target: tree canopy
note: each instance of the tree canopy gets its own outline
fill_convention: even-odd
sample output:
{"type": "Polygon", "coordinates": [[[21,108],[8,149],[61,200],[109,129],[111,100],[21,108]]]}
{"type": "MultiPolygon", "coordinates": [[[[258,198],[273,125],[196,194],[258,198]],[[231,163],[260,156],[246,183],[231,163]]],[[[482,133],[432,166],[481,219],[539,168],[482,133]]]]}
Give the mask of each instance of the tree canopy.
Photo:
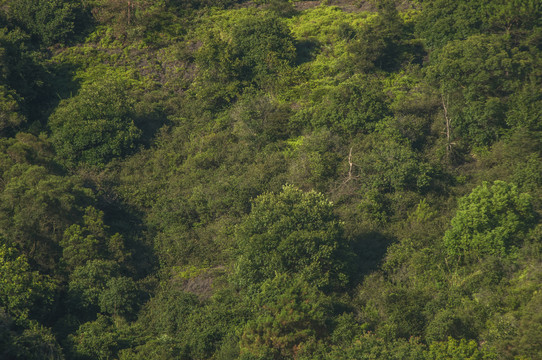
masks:
{"type": "Polygon", "coordinates": [[[476,359],[533,360],[542,358],[542,26],[542,2],[535,0],[6,0],[0,1],[0,359],[53,359],[274,360],[283,359],[476,359]]]}
{"type": "Polygon", "coordinates": [[[347,283],[346,264],[348,254],[346,241],[343,236],[342,224],[333,212],[332,204],[321,194],[314,192],[305,193],[291,186],[284,186],[280,194],[264,194],[255,199],[251,212],[240,225],[236,234],[239,255],[235,266],[240,285],[247,286],[273,278],[276,273],[287,273],[298,274],[303,278],[321,288],[330,288],[343,286],[347,283]]]}

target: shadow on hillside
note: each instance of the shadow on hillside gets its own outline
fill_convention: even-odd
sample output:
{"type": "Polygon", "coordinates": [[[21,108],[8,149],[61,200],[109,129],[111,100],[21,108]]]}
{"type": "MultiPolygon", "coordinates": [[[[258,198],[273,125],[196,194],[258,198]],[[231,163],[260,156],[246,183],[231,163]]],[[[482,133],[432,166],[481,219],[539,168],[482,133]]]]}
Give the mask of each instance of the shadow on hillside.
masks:
{"type": "Polygon", "coordinates": [[[136,125],[142,132],[142,136],[140,141],[145,147],[149,147],[152,143],[156,136],[159,130],[165,125],[172,125],[168,119],[166,114],[160,109],[156,108],[143,113],[136,114],[134,121],[136,125]]]}
{"type": "Polygon", "coordinates": [[[295,64],[298,65],[311,61],[315,58],[320,49],[320,45],[317,40],[310,39],[295,41],[296,55],[295,64]]]}
{"type": "Polygon", "coordinates": [[[111,192],[105,192],[99,199],[100,208],[104,210],[106,224],[110,226],[111,233],[120,233],[124,236],[126,250],[129,254],[127,264],[129,269],[135,277],[141,279],[156,271],[159,265],[157,257],[152,244],[146,236],[147,230],[143,220],[143,213],[116,199],[111,198],[111,192]]]}
{"type": "Polygon", "coordinates": [[[54,63],[48,67],[49,78],[47,79],[48,83],[47,103],[43,104],[45,119],[46,120],[52,111],[58,107],[59,101],[70,98],[76,95],[80,89],[81,83],[80,79],[75,79],[75,75],[78,68],[76,65],[67,63],[54,63]]]}
{"type": "Polygon", "coordinates": [[[380,266],[386,254],[388,246],[389,246],[396,240],[375,231],[360,234],[353,239],[351,244],[355,257],[353,269],[352,284],[358,284],[363,281],[363,277],[379,269],[380,266]]]}

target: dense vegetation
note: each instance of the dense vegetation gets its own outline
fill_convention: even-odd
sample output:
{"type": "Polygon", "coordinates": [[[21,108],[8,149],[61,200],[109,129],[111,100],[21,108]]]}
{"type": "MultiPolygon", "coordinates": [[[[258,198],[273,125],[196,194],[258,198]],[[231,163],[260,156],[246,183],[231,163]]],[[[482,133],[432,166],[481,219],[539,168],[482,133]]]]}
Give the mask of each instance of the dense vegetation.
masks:
{"type": "Polygon", "coordinates": [[[542,359],[542,3],[538,0],[381,0],[377,1],[193,0],[1,0],[0,13],[0,359],[542,359]]]}

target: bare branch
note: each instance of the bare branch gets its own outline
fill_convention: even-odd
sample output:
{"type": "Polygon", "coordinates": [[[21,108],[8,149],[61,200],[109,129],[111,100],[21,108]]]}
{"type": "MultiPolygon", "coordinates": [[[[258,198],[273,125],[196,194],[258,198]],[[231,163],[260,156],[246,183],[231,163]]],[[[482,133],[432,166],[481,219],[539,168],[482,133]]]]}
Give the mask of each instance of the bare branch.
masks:
{"type": "Polygon", "coordinates": [[[442,105],[444,110],[444,114],[446,127],[446,138],[447,142],[446,146],[446,150],[448,158],[449,158],[451,151],[451,130],[450,119],[448,115],[447,102],[444,98],[444,95],[442,95],[442,105]]]}

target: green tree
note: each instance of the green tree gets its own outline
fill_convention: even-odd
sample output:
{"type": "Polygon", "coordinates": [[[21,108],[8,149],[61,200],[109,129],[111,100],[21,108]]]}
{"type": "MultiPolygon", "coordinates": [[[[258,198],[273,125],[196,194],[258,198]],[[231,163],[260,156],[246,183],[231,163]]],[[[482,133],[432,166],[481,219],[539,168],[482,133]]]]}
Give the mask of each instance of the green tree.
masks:
{"type": "Polygon", "coordinates": [[[497,359],[498,357],[490,351],[486,349],[480,349],[477,343],[473,340],[468,341],[464,339],[458,340],[449,337],[448,341],[430,343],[429,349],[424,354],[424,359],[429,360],[445,359],[448,360],[484,360],[497,359]]]}
{"type": "Polygon", "coordinates": [[[448,42],[454,40],[463,40],[474,34],[491,32],[496,33],[518,33],[540,25],[542,9],[538,0],[432,0],[423,2],[423,9],[416,24],[418,34],[430,48],[442,47],[448,42]]]}
{"type": "Polygon", "coordinates": [[[153,339],[141,345],[131,348],[126,348],[119,351],[119,360],[145,360],[149,359],[164,360],[181,360],[190,359],[189,355],[186,355],[187,351],[185,346],[182,345],[178,339],[165,335],[158,338],[153,339]]]}
{"type": "Polygon", "coordinates": [[[449,121],[447,125],[447,132],[452,142],[462,138],[472,145],[481,146],[491,144],[504,134],[508,127],[506,120],[506,115],[508,107],[508,97],[516,87],[517,79],[523,79],[526,68],[518,65],[529,61],[520,53],[513,54],[510,42],[506,36],[488,35],[474,35],[463,41],[452,41],[432,54],[431,63],[427,68],[427,78],[440,90],[442,106],[449,121]]]}
{"type": "Polygon", "coordinates": [[[288,104],[281,104],[273,100],[270,96],[259,93],[254,94],[247,94],[237,102],[230,113],[232,118],[235,122],[234,127],[235,134],[242,139],[254,144],[259,151],[266,144],[287,138],[288,134],[288,122],[290,111],[288,104]]]}
{"type": "Polygon", "coordinates": [[[74,224],[67,228],[60,243],[63,249],[62,259],[67,266],[69,270],[85,265],[87,261],[102,258],[107,258],[121,262],[130,256],[129,251],[125,248],[123,236],[117,233],[111,236],[108,233],[109,227],[105,225],[103,219],[104,213],[91,206],[85,208],[85,213],[83,217],[83,225],[74,224]]]}
{"type": "MultiPolygon", "coordinates": [[[[383,359],[392,360],[415,359],[423,359],[425,347],[417,338],[413,337],[408,340],[400,339],[387,339],[370,332],[364,332],[363,334],[359,334],[349,345],[333,346],[323,351],[322,358],[332,360],[358,360],[383,359]]],[[[312,357],[302,358],[309,359],[312,357]]]]}
{"type": "Polygon", "coordinates": [[[512,127],[529,129],[537,131],[542,129],[542,100],[542,94],[539,90],[542,86],[541,79],[532,75],[532,78],[523,82],[521,88],[514,92],[510,97],[510,105],[506,117],[507,124],[512,127]]]}
{"type": "Polygon", "coordinates": [[[316,341],[327,334],[326,324],[331,310],[331,301],[315,287],[311,285],[301,278],[284,274],[278,274],[273,278],[264,282],[254,300],[258,313],[255,319],[249,321],[244,328],[241,336],[240,347],[241,359],[288,359],[295,358],[297,353],[303,351],[303,347],[316,341]]]}
{"type": "Polygon", "coordinates": [[[249,286],[257,284],[274,277],[276,272],[297,274],[318,287],[327,289],[338,288],[345,285],[347,281],[346,269],[348,258],[347,244],[343,234],[342,224],[333,212],[333,205],[321,194],[314,191],[305,193],[292,186],[284,186],[280,194],[264,194],[254,200],[252,211],[243,221],[237,229],[236,235],[239,255],[236,264],[236,276],[240,285],[249,286]]]}
{"type": "Polygon", "coordinates": [[[44,135],[37,137],[29,133],[19,132],[12,138],[0,139],[0,176],[3,180],[3,184],[0,186],[0,190],[4,191],[5,187],[12,179],[17,177],[30,165],[40,165],[46,169],[51,169],[55,167],[54,159],[54,151],[44,135]]]}
{"type": "Polygon", "coordinates": [[[421,62],[421,57],[423,53],[421,44],[413,40],[412,31],[405,23],[398,10],[396,0],[381,0],[377,2],[378,15],[373,21],[363,24],[355,38],[348,45],[348,50],[350,54],[351,66],[356,70],[363,72],[372,72],[376,70],[394,71],[399,69],[399,65],[403,62],[421,62]]]}
{"type": "Polygon", "coordinates": [[[51,329],[45,327],[32,320],[20,334],[13,336],[11,346],[11,351],[8,350],[8,359],[43,360],[64,360],[63,350],[51,329]]]}
{"type": "Polygon", "coordinates": [[[459,1],[451,0],[434,0],[423,3],[423,10],[419,20],[416,24],[418,34],[425,42],[431,48],[444,46],[449,41],[459,39],[464,39],[478,31],[481,26],[480,12],[475,10],[482,1],[474,0],[463,0],[459,1]]]}
{"type": "Polygon", "coordinates": [[[443,240],[448,255],[458,259],[469,260],[476,259],[488,255],[505,256],[521,244],[522,237],[533,224],[535,218],[531,202],[531,198],[528,194],[519,192],[517,186],[501,181],[496,181],[492,184],[485,182],[480,186],[476,187],[470,194],[459,199],[458,209],[451,223],[451,228],[446,231],[443,240]]]}
{"type": "Polygon", "coordinates": [[[239,332],[251,314],[251,310],[247,303],[247,299],[233,289],[218,290],[209,299],[199,299],[196,295],[181,290],[177,282],[172,279],[164,283],[158,294],[149,301],[144,307],[142,313],[138,320],[138,325],[145,329],[141,333],[144,344],[124,353],[125,359],[136,358],[145,358],[145,354],[152,354],[158,358],[204,359],[211,358],[223,359],[219,353],[238,353],[239,332]],[[177,356],[168,356],[172,349],[177,349],[177,356]]]}
{"type": "Polygon", "coordinates": [[[186,318],[186,324],[179,336],[186,341],[186,345],[190,352],[191,358],[210,358],[214,355],[218,358],[219,353],[225,353],[232,352],[238,354],[238,342],[241,329],[251,315],[251,309],[248,303],[248,299],[233,289],[224,289],[216,292],[213,296],[198,307],[186,318]]]}
{"type": "Polygon", "coordinates": [[[100,314],[95,321],[85,323],[81,325],[75,334],[70,335],[69,339],[72,346],[72,350],[74,357],[82,359],[95,359],[104,360],[116,358],[119,350],[122,346],[122,337],[116,325],[111,317],[105,316],[100,314]]]}
{"type": "Polygon", "coordinates": [[[368,135],[352,143],[351,157],[352,167],[350,176],[352,180],[361,185],[367,198],[371,198],[373,191],[381,194],[390,193],[399,193],[406,190],[423,191],[429,189],[435,172],[431,165],[423,162],[418,153],[413,150],[407,140],[391,132],[383,132],[368,135]]]}
{"type": "Polygon", "coordinates": [[[9,15],[19,24],[32,35],[38,38],[46,45],[52,45],[58,42],[63,42],[69,39],[73,34],[77,25],[77,22],[82,20],[78,15],[82,10],[81,2],[69,0],[18,0],[14,1],[8,1],[9,5],[9,15]]]}
{"type": "Polygon", "coordinates": [[[283,71],[285,66],[292,62],[295,56],[295,48],[293,44],[293,39],[288,28],[280,18],[268,14],[265,16],[258,16],[248,17],[242,21],[232,29],[231,57],[238,76],[241,80],[254,80],[259,83],[267,76],[283,71]]]}
{"type": "Polygon", "coordinates": [[[20,114],[20,106],[16,100],[17,96],[14,91],[10,91],[4,85],[0,85],[0,136],[9,134],[18,128],[26,122],[26,118],[20,114]]]}
{"type": "Polygon", "coordinates": [[[104,291],[100,294],[99,301],[100,308],[103,312],[108,313],[114,316],[123,316],[128,317],[133,316],[137,308],[139,294],[135,282],[130,278],[121,276],[109,279],[106,284],[104,291]]]}
{"type": "Polygon", "coordinates": [[[141,131],[134,125],[133,104],[127,91],[128,83],[119,79],[112,73],[105,73],[104,79],[84,84],[77,95],[61,102],[49,119],[49,126],[51,130],[51,141],[55,146],[59,159],[68,166],[72,167],[82,163],[93,165],[104,165],[113,158],[123,156],[132,151],[141,135],[141,131]]]}
{"type": "Polygon", "coordinates": [[[29,110],[35,107],[42,107],[46,101],[51,98],[50,87],[47,80],[49,77],[41,55],[31,43],[30,36],[19,28],[14,29],[0,28],[0,78],[2,85],[5,98],[3,102],[3,111],[10,112],[10,122],[13,124],[19,123],[21,119],[17,119],[17,114],[11,112],[11,110],[16,111],[20,105],[20,114],[25,116],[30,120],[36,120],[36,112],[29,110]]]}
{"type": "MultiPolygon", "coordinates": [[[[70,275],[69,284],[69,296],[74,305],[86,310],[96,310],[100,303],[100,299],[108,288],[107,285],[110,280],[118,275],[119,271],[119,267],[117,263],[113,261],[96,259],[88,261],[85,265],[77,267],[70,275]]],[[[108,302],[116,305],[112,302],[116,299],[112,298],[110,302],[107,298],[104,304],[107,309],[110,310],[108,302]]],[[[115,296],[115,289],[111,290],[111,297],[115,296]]]]}
{"type": "MultiPolygon", "coordinates": [[[[231,92],[240,85],[255,85],[259,87],[276,82],[278,73],[284,73],[295,57],[295,49],[292,35],[283,20],[274,15],[268,14],[255,14],[243,18],[231,27],[229,34],[230,42],[222,40],[221,35],[216,33],[212,30],[207,33],[205,42],[196,55],[196,60],[202,71],[201,77],[207,82],[222,79],[219,91],[231,92]]],[[[211,89],[197,89],[198,93],[211,89]]]]}
{"type": "Polygon", "coordinates": [[[539,1],[533,0],[500,0],[496,1],[488,1],[482,14],[486,16],[482,19],[487,22],[487,27],[494,31],[505,31],[508,33],[520,32],[538,26],[542,25],[542,7],[539,1]]]}
{"type": "Polygon", "coordinates": [[[54,288],[54,281],[47,276],[44,276],[35,271],[32,271],[27,259],[24,255],[20,255],[15,249],[7,247],[0,237],[0,308],[4,309],[7,314],[18,319],[28,317],[29,312],[33,309],[33,305],[36,301],[41,300],[43,304],[52,303],[52,292],[54,288]]]}
{"type": "Polygon", "coordinates": [[[184,27],[186,20],[198,1],[186,0],[180,1],[170,0],[94,0],[92,11],[95,20],[111,29],[111,34],[117,38],[122,40],[131,39],[137,40],[144,37],[147,43],[157,46],[157,42],[151,43],[152,39],[160,41],[160,37],[154,37],[154,32],[169,33],[176,35],[180,32],[185,30],[184,27]]]}
{"type": "Polygon", "coordinates": [[[64,233],[63,239],[60,243],[63,249],[62,259],[70,269],[80,266],[85,265],[87,261],[97,258],[100,251],[100,242],[93,235],[85,233],[81,226],[74,224],[69,227],[64,233]]]}
{"type": "Polygon", "coordinates": [[[49,271],[53,269],[60,257],[59,243],[66,228],[77,221],[81,215],[83,208],[94,201],[90,189],[85,188],[73,179],[51,174],[42,166],[35,165],[31,166],[23,163],[12,166],[8,175],[9,180],[0,196],[0,231],[10,243],[17,246],[32,262],[49,271]]]}
{"type": "Polygon", "coordinates": [[[384,119],[389,113],[386,101],[386,97],[383,92],[380,82],[367,76],[354,76],[343,82],[326,96],[316,108],[311,120],[312,125],[316,128],[326,127],[339,133],[352,136],[358,133],[366,133],[374,130],[376,123],[384,119]]]}
{"type": "Polygon", "coordinates": [[[174,287],[164,286],[156,295],[145,304],[142,310],[142,314],[139,319],[143,326],[151,333],[156,335],[163,334],[167,334],[173,337],[180,333],[186,324],[187,319],[190,315],[200,304],[196,295],[188,293],[174,287]]]}
{"type": "Polygon", "coordinates": [[[541,313],[542,305],[542,294],[538,291],[534,291],[532,298],[521,310],[522,313],[519,322],[519,327],[518,336],[516,340],[516,347],[513,351],[522,356],[528,356],[534,359],[539,358],[542,354],[542,346],[538,340],[542,334],[542,317],[541,313]]]}
{"type": "Polygon", "coordinates": [[[289,141],[291,149],[288,153],[290,159],[289,160],[288,180],[293,184],[303,189],[313,189],[324,192],[336,180],[341,158],[341,137],[326,130],[316,131],[309,135],[303,136],[289,141]]]}

